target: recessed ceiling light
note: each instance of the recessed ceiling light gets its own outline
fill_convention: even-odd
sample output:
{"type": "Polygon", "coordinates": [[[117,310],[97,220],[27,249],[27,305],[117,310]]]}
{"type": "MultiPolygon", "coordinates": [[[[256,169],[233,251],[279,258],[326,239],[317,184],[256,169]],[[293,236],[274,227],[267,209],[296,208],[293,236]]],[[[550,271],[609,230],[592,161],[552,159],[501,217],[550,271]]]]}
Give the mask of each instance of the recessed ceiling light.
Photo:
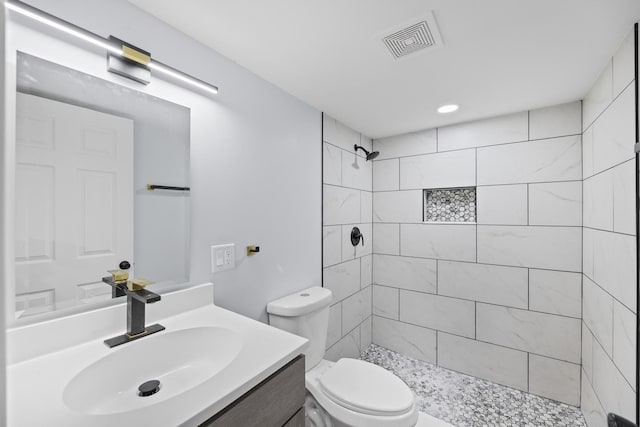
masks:
{"type": "Polygon", "coordinates": [[[459,106],[454,104],[450,104],[448,105],[444,105],[439,107],[437,110],[440,113],[450,113],[455,111],[458,110],[459,106]]]}

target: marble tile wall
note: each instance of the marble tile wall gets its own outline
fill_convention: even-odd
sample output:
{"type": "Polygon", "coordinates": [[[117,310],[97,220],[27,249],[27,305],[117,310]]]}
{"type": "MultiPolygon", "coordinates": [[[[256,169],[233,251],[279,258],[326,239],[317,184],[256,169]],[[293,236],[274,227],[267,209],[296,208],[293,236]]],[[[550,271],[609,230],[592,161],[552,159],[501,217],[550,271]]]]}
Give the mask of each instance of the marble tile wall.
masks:
{"type": "MultiPolygon", "coordinates": [[[[373,296],[372,279],[373,272],[372,185],[372,161],[366,161],[362,152],[354,153],[354,144],[361,145],[371,152],[373,143],[370,139],[327,115],[323,115],[323,285],[333,291],[333,300],[331,305],[326,358],[336,360],[342,357],[356,357],[371,344],[372,328],[372,300],[373,296]],[[351,231],[354,226],[358,227],[364,237],[364,243],[354,247],[350,239],[351,231]]],[[[385,215],[395,218],[402,213],[391,209],[385,215]]]]}
{"type": "Polygon", "coordinates": [[[355,357],[372,342],[408,356],[576,406],[580,405],[589,426],[604,426],[607,411],[635,418],[635,348],[636,300],[634,120],[634,48],[631,34],[611,59],[583,101],[372,141],[328,116],[323,116],[323,253],[324,285],[333,290],[326,358],[355,357]],[[477,222],[473,224],[426,224],[422,222],[422,189],[477,186],[477,222]],[[365,234],[365,245],[354,249],[346,240],[354,224],[365,234]],[[352,151],[356,143],[381,153],[372,163],[352,151]]]}
{"type": "MultiPolygon", "coordinates": [[[[580,101],[568,104],[373,141],[373,148],[381,154],[373,163],[373,343],[451,369],[577,406],[580,402],[580,382],[582,318],[582,109],[580,101]],[[421,216],[423,188],[477,187],[477,222],[469,224],[443,224],[423,223],[421,216]]],[[[615,290],[615,278],[606,269],[600,273],[615,290]]],[[[611,247],[624,244],[610,238],[611,247]]]]}
{"type": "Polygon", "coordinates": [[[608,63],[583,101],[583,251],[583,296],[581,393],[582,397],[581,407],[588,425],[592,427],[604,425],[607,412],[615,412],[631,420],[635,419],[636,391],[635,341],[636,327],[636,292],[635,165],[633,148],[635,140],[634,38],[632,32],[608,63]]]}

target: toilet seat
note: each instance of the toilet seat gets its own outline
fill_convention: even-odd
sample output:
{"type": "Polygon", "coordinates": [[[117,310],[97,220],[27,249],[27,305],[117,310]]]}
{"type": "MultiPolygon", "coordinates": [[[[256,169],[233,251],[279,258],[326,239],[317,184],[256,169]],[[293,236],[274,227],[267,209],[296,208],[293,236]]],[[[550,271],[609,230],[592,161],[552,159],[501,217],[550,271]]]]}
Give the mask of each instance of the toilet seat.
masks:
{"type": "Polygon", "coordinates": [[[351,410],[361,413],[380,416],[399,415],[406,413],[411,409],[414,399],[413,394],[406,384],[396,376],[385,369],[373,364],[354,359],[344,358],[335,363],[326,373],[319,378],[319,383],[323,392],[334,402],[351,410]]]}
{"type": "Polygon", "coordinates": [[[335,363],[324,360],[306,373],[306,388],[324,409],[334,418],[347,425],[357,427],[404,427],[414,426],[418,418],[418,411],[413,393],[405,383],[389,371],[370,363],[355,359],[344,358],[335,363]]]}

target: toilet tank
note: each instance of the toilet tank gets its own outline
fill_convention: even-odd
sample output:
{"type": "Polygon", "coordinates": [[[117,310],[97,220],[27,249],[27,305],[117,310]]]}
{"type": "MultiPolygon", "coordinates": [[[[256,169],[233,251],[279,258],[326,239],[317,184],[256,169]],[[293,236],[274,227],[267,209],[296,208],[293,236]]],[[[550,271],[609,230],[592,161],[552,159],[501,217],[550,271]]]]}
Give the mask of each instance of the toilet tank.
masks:
{"type": "Polygon", "coordinates": [[[309,343],[305,351],[305,363],[307,371],[316,365],[324,357],[328,326],[329,314],[329,308],[332,298],[331,290],[320,287],[311,287],[271,302],[267,305],[267,309],[270,325],[308,339],[309,343]]]}

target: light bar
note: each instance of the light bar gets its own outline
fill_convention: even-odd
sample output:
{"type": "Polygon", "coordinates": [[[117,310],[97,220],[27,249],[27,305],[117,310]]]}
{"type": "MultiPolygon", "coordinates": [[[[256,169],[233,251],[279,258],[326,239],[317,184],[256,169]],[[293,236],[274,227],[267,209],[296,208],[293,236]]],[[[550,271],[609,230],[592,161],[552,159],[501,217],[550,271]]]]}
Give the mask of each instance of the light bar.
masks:
{"type": "Polygon", "coordinates": [[[66,22],[62,20],[23,3],[18,1],[11,1],[9,0],[5,2],[6,8],[58,30],[105,49],[110,52],[118,55],[122,54],[122,50],[101,37],[66,22]]]}
{"type": "Polygon", "coordinates": [[[171,67],[157,61],[152,60],[148,64],[149,68],[181,81],[185,82],[194,86],[200,89],[208,92],[214,94],[218,94],[218,87],[215,86],[185,74],[171,67]]]}
{"type": "MultiPolygon", "coordinates": [[[[111,54],[137,62],[144,63],[140,59],[139,52],[134,51],[128,46],[115,44],[109,40],[45,12],[18,0],[5,0],[5,7],[9,10],[15,12],[67,34],[104,49],[111,54]]],[[[170,77],[193,86],[208,93],[214,94],[218,94],[218,87],[191,76],[181,71],[148,57],[148,61],[146,65],[151,69],[170,77]]]]}

